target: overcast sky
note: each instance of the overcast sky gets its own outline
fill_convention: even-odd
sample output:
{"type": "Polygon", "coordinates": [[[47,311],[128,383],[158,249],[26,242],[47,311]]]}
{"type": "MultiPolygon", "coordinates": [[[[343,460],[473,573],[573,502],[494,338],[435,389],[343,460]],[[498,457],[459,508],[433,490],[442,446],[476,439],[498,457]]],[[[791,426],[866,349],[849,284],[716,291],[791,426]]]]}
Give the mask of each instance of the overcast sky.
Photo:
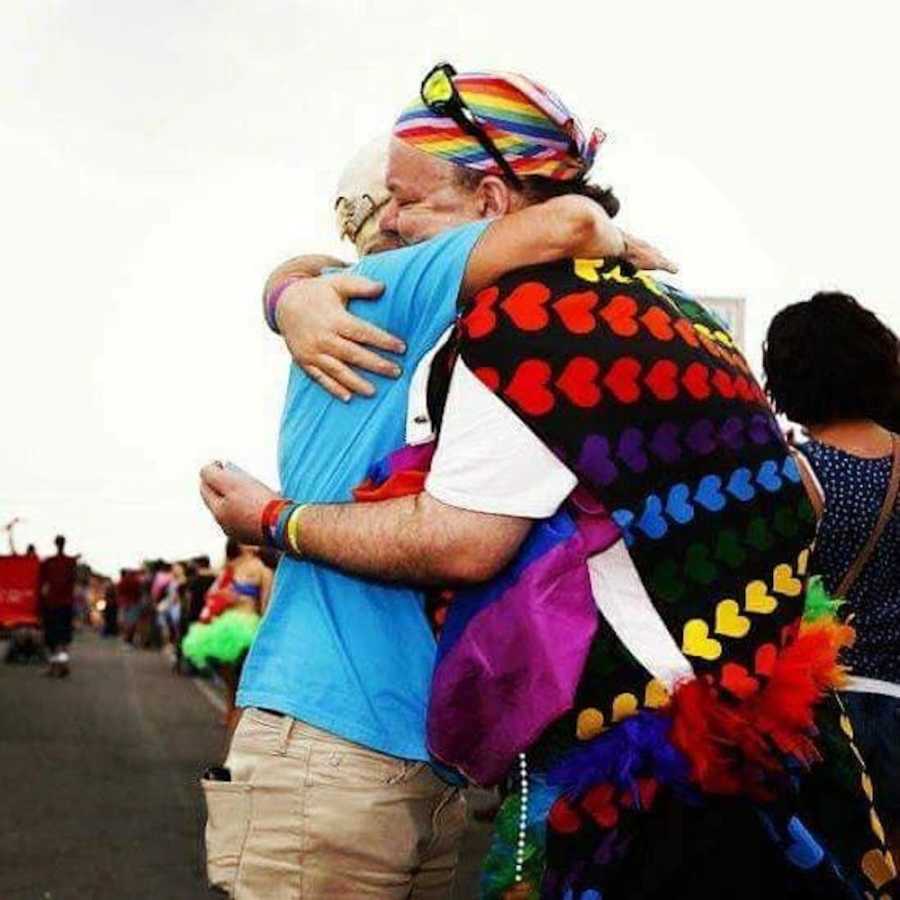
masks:
{"type": "Polygon", "coordinates": [[[458,67],[525,71],[557,90],[584,120],[609,132],[594,175],[615,187],[623,203],[623,224],[657,243],[682,265],[681,285],[700,294],[745,295],[748,305],[748,349],[754,362],[768,320],[778,307],[826,286],[848,290],[900,327],[896,278],[899,144],[896,4],[887,2],[589,2],[547,3],[291,0],[1,0],[0,5],[0,163],[2,444],[0,448],[0,524],[22,515],[18,542],[35,541],[44,553],[59,530],[93,565],[107,570],[151,556],[221,555],[221,538],[196,495],[196,469],[210,457],[225,457],[275,484],[275,438],[287,371],[285,352],[261,324],[259,288],[268,270],[286,256],[308,251],[342,252],[333,234],[332,190],[344,162],[415,94],[423,74],[436,61],[447,58],[458,67]]]}

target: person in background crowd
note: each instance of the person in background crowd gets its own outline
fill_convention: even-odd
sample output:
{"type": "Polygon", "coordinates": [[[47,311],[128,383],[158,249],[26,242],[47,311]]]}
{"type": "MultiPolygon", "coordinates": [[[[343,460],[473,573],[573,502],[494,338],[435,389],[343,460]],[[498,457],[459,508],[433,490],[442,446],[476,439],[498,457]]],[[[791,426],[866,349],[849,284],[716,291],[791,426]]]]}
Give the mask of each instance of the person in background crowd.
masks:
{"type": "Polygon", "coordinates": [[[141,581],[139,573],[135,570],[124,568],[120,570],[120,578],[116,586],[118,605],[120,612],[122,637],[129,644],[133,642],[141,608],[141,581]]]}
{"type": "Polygon", "coordinates": [[[197,669],[212,665],[220,673],[228,689],[227,724],[232,727],[236,724],[235,696],[244,660],[252,644],[268,602],[272,584],[272,573],[259,557],[254,547],[229,541],[226,548],[227,561],[221,576],[210,590],[200,621],[193,624],[182,642],[182,653],[197,669]]]}
{"type": "Polygon", "coordinates": [[[32,557],[37,556],[37,553],[35,545],[33,543],[27,544],[26,555],[32,557]]]}
{"type": "Polygon", "coordinates": [[[842,698],[875,785],[879,805],[895,856],[900,849],[900,518],[891,489],[897,463],[898,437],[883,424],[895,417],[896,385],[900,384],[899,338],[869,310],[847,295],[829,291],[784,308],[770,324],[764,355],[767,389],[778,410],[804,428],[809,440],[798,447],[809,491],[820,520],[811,570],[822,574],[827,588],[845,601],[842,612],[857,631],[856,643],[842,654],[852,674],[842,698]],[[886,515],[880,535],[875,533],[883,509],[886,515]],[[867,559],[860,556],[875,537],[867,559]]]}
{"type": "Polygon", "coordinates": [[[111,578],[105,578],[103,588],[103,628],[102,633],[104,637],[113,637],[117,636],[119,632],[118,617],[119,613],[117,591],[114,583],[111,578]]]}
{"type": "Polygon", "coordinates": [[[77,557],[69,556],[65,553],[66,538],[60,535],[55,538],[56,554],[44,560],[41,565],[40,580],[40,593],[45,642],[50,652],[50,667],[47,674],[52,677],[67,677],[70,671],[69,646],[72,642],[76,579],[77,557]]]}

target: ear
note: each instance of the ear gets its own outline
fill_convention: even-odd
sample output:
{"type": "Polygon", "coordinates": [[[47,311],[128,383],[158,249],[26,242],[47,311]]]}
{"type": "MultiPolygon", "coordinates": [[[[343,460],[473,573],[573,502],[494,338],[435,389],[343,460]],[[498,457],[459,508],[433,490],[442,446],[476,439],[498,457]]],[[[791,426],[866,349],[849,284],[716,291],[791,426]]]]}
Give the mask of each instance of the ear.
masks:
{"type": "Polygon", "coordinates": [[[479,215],[484,218],[493,218],[503,216],[514,210],[517,206],[516,192],[500,177],[493,175],[487,175],[480,182],[475,192],[479,215]]]}

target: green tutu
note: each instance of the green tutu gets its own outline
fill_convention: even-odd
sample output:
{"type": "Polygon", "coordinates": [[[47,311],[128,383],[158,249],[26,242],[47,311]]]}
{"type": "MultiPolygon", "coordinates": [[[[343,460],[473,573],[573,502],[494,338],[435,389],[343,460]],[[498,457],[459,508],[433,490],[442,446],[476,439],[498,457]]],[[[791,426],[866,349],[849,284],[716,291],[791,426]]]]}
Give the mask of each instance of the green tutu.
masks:
{"type": "Polygon", "coordinates": [[[260,618],[257,614],[242,610],[230,610],[223,613],[208,624],[194,623],[190,628],[182,643],[182,653],[198,668],[203,668],[212,663],[233,664],[239,661],[252,644],[259,626],[260,618]]]}

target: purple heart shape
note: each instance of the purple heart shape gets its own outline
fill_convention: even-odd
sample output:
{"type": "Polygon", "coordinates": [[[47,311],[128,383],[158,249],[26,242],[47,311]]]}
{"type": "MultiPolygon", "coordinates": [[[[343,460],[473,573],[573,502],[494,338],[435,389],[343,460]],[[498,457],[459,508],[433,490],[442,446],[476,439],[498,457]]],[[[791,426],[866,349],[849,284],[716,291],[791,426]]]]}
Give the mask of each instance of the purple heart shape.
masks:
{"type": "Polygon", "coordinates": [[[579,468],[589,480],[598,485],[606,487],[613,483],[619,476],[619,470],[611,458],[609,441],[605,437],[598,435],[591,435],[585,440],[578,462],[579,468]]]}
{"type": "Polygon", "coordinates": [[[687,444],[697,455],[704,456],[713,453],[717,447],[716,431],[713,422],[708,419],[701,419],[693,424],[689,430],[686,437],[687,444]]]}
{"type": "Polygon", "coordinates": [[[738,451],[743,448],[745,443],[744,434],[744,423],[739,417],[729,417],[722,426],[720,430],[720,437],[722,442],[733,451],[738,451]]]}
{"type": "Polygon", "coordinates": [[[673,423],[663,423],[655,431],[649,446],[653,453],[663,462],[672,465],[680,460],[682,453],[679,441],[680,428],[673,423]]]}
{"type": "Polygon", "coordinates": [[[759,445],[764,445],[768,443],[772,440],[773,433],[780,435],[777,424],[772,418],[761,414],[755,414],[751,419],[749,427],[749,434],[752,441],[759,445]]]}
{"type": "Polygon", "coordinates": [[[639,428],[630,427],[623,431],[620,438],[618,448],[618,456],[634,473],[641,473],[647,470],[648,459],[643,449],[644,439],[643,432],[639,428]]]}

